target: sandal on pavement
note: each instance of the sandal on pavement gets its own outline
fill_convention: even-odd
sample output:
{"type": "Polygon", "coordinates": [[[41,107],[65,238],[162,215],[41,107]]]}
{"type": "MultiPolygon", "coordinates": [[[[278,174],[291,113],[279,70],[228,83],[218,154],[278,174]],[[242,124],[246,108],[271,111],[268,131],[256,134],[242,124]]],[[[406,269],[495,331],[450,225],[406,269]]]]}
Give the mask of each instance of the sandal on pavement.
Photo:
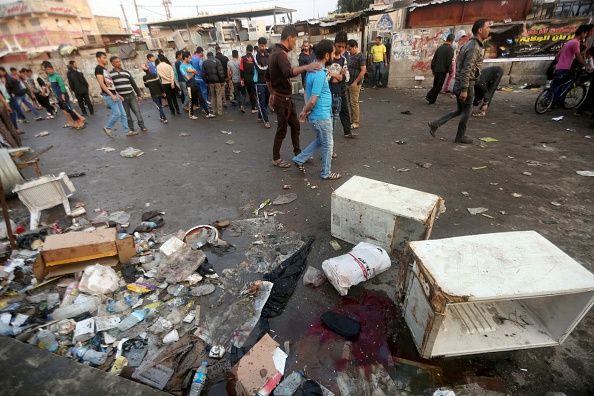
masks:
{"type": "Polygon", "coordinates": [[[291,164],[287,162],[282,159],[277,159],[279,160],[274,160],[272,161],[272,165],[280,168],[287,168],[291,167],[291,164]]]}
{"type": "Polygon", "coordinates": [[[340,173],[332,173],[327,177],[321,179],[326,180],[337,180],[341,178],[342,177],[340,173]]]}

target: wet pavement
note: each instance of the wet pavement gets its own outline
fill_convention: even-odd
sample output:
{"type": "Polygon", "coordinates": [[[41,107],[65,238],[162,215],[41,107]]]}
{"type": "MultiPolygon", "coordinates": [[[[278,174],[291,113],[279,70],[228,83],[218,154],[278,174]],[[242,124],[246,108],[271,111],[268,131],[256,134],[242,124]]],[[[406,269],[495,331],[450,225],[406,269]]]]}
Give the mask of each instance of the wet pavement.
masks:
{"type": "MultiPolygon", "coordinates": [[[[488,117],[470,120],[468,135],[475,137],[496,137],[498,142],[462,146],[452,144],[457,119],[441,128],[435,140],[426,132],[426,122],[454,109],[455,102],[443,94],[434,107],[423,101],[425,91],[366,90],[362,94],[362,126],[358,140],[347,140],[335,134],[335,150],[338,156],[332,168],[345,176],[358,175],[444,196],[447,211],[435,222],[432,238],[517,230],[536,230],[590,270],[594,269],[592,179],[575,174],[579,170],[592,170],[594,154],[590,121],[560,110],[539,117],[532,109],[536,91],[497,92],[488,117]],[[466,207],[486,207],[493,219],[467,213],[466,207]],[[566,117],[558,122],[550,120],[559,114],[566,117]],[[419,167],[418,162],[432,164],[429,168],[419,167]]],[[[318,159],[307,165],[305,177],[294,168],[283,170],[270,166],[273,130],[267,130],[250,114],[241,114],[231,109],[222,118],[195,121],[171,116],[169,125],[161,125],[156,111],[146,100],[142,107],[149,132],[135,137],[108,138],[100,131],[108,112],[102,107],[82,132],[62,129],[61,119],[25,124],[24,144],[39,150],[51,144],[55,147],[42,156],[41,165],[45,173],[86,172],[84,177],[72,179],[78,191],[70,202],[84,202],[91,217],[94,208],[139,214],[148,208],[166,211],[166,233],[221,219],[251,218],[259,203],[287,192],[282,186],[289,184],[298,197],[294,203],[270,208],[289,231],[316,238],[307,262],[318,269],[324,259],[348,252],[350,245],[340,241],[343,249],[337,253],[330,246],[330,193],[345,181],[320,181],[318,159]],[[133,159],[121,158],[118,152],[130,146],[143,150],[145,155],[133,159]],[[112,152],[96,151],[105,145],[117,149],[112,152]],[[50,136],[35,138],[35,134],[47,129],[50,136]]],[[[271,334],[280,344],[291,342],[286,374],[299,369],[337,393],[337,373],[362,367],[366,377],[380,363],[398,385],[413,394],[431,394],[436,387],[479,383],[485,389],[513,394],[542,395],[552,390],[572,395],[585,395],[594,392],[594,313],[589,312],[562,346],[427,361],[419,358],[395,301],[398,267],[394,264],[391,270],[353,290],[344,299],[327,283],[316,290],[300,284],[281,316],[270,320],[271,334]],[[362,338],[350,345],[321,327],[320,315],[330,309],[349,313],[363,322],[362,338]]],[[[208,256],[218,271],[236,265],[242,258],[240,252],[208,256]]],[[[302,127],[302,147],[313,137],[308,127],[302,127]]],[[[288,139],[283,146],[283,158],[291,159],[288,139]]],[[[223,394],[221,383],[211,394],[223,394]]],[[[20,205],[13,199],[11,207],[20,205]]]]}

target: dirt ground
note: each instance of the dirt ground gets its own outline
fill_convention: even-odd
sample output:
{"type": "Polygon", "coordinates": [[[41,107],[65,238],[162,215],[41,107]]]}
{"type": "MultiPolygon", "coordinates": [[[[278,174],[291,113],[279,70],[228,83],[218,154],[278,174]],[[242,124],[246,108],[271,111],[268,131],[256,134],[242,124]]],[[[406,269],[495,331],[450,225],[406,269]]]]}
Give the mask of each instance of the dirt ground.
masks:
{"type": "MultiPolygon", "coordinates": [[[[366,89],[361,93],[362,120],[359,139],[349,140],[335,134],[335,150],[339,158],[333,162],[333,171],[342,172],[344,180],[331,182],[319,180],[319,160],[307,165],[305,177],[294,168],[283,171],[270,165],[275,115],[271,115],[273,130],[265,130],[250,113],[243,115],[231,107],[221,119],[192,121],[181,117],[171,118],[168,126],[159,123],[157,110],[148,102],[141,106],[150,131],[140,136],[109,139],[100,131],[109,114],[102,105],[83,132],[61,129],[63,119],[25,124],[24,144],[39,150],[51,144],[55,147],[42,157],[41,165],[45,173],[86,171],[86,176],[72,179],[78,191],[70,202],[85,202],[91,218],[94,208],[128,211],[138,218],[146,207],[167,211],[165,231],[171,232],[224,218],[232,219],[253,217],[252,211],[263,201],[284,193],[283,185],[289,184],[299,200],[279,208],[278,219],[290,230],[316,237],[308,264],[321,269],[322,260],[348,251],[349,245],[341,242],[342,252],[335,252],[330,246],[330,196],[349,176],[358,175],[443,196],[447,210],[436,222],[432,238],[518,230],[536,230],[590,270],[594,270],[592,237],[594,230],[593,179],[575,174],[579,170],[594,170],[593,130],[589,119],[576,117],[566,110],[555,110],[540,117],[532,110],[537,91],[497,92],[487,118],[471,118],[467,134],[475,139],[473,146],[453,144],[457,119],[442,127],[434,140],[427,132],[426,123],[456,108],[454,99],[442,94],[433,107],[424,102],[425,90],[366,89]],[[130,145],[146,153],[135,159],[121,158],[118,153],[130,145]],[[467,207],[485,207],[494,219],[468,214],[467,207]],[[495,137],[498,142],[480,144],[479,137],[495,137]],[[116,149],[113,153],[96,150],[106,145],[116,149]],[[50,130],[50,136],[35,138],[35,133],[50,130]],[[417,163],[431,163],[429,168],[418,167],[417,163]],[[553,121],[551,117],[565,115],[561,121],[553,121]]],[[[393,269],[362,287],[353,288],[348,299],[341,299],[329,283],[315,290],[300,284],[283,314],[270,322],[278,342],[291,341],[292,351],[287,362],[287,370],[302,370],[328,387],[336,391],[335,376],[342,368],[333,347],[316,334],[320,314],[333,307],[363,314],[382,331],[374,333],[390,350],[377,353],[372,342],[366,345],[372,358],[358,360],[365,363],[401,358],[420,362],[398,308],[391,301],[395,295],[397,263],[393,269]]],[[[481,383],[484,388],[519,395],[543,395],[552,390],[570,395],[585,395],[594,393],[594,312],[589,312],[562,346],[423,361],[442,370],[437,381],[422,377],[408,388],[415,394],[431,393],[438,386],[454,386],[467,383],[481,383]]],[[[303,125],[302,147],[313,137],[310,129],[303,125]]],[[[291,160],[289,139],[283,146],[283,158],[291,160]]],[[[209,394],[225,394],[219,386],[209,394]]],[[[19,207],[18,201],[13,199],[10,207],[19,207]]]]}

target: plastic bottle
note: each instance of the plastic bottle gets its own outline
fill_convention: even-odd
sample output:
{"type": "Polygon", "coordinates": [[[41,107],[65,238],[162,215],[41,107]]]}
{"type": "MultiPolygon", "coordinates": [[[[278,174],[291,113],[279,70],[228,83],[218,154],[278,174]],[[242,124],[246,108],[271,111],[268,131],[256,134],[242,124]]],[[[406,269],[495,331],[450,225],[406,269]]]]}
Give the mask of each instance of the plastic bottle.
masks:
{"type": "Polygon", "coordinates": [[[101,365],[106,362],[107,356],[107,352],[99,352],[89,348],[85,347],[71,347],[71,353],[83,362],[87,362],[92,365],[97,366],[101,365]]]}
{"type": "Polygon", "coordinates": [[[138,323],[142,321],[147,313],[147,310],[143,309],[133,311],[133,312],[128,316],[119,323],[118,328],[121,331],[126,331],[134,326],[138,323]]]}
{"type": "Polygon", "coordinates": [[[37,334],[38,344],[38,348],[45,349],[51,352],[57,352],[59,345],[54,334],[47,330],[42,330],[37,334]]]}
{"type": "Polygon", "coordinates": [[[72,304],[79,293],[78,286],[78,281],[73,281],[69,283],[65,292],[64,297],[60,305],[60,309],[61,308],[68,306],[72,304]]]}
{"type": "Polygon", "coordinates": [[[71,318],[87,312],[93,312],[97,310],[98,306],[97,300],[94,298],[89,298],[83,302],[69,305],[65,307],[61,307],[54,310],[50,316],[50,320],[61,320],[71,318]]]}
{"type": "Polygon", "coordinates": [[[199,396],[204,387],[206,381],[208,361],[203,361],[201,365],[197,370],[193,378],[190,391],[189,396],[199,396]]]}

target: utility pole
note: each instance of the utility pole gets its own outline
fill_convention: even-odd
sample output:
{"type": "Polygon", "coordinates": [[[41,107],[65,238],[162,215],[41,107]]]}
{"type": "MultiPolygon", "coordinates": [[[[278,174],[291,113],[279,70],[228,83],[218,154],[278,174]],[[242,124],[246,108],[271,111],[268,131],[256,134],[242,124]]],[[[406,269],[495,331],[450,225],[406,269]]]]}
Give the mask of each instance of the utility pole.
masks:
{"type": "Polygon", "coordinates": [[[140,27],[140,21],[138,8],[137,1],[135,0],[133,0],[133,3],[135,8],[135,12],[137,20],[137,22],[140,32],[141,37],[143,37],[143,32],[141,28],[140,27]]]}
{"type": "Polygon", "coordinates": [[[126,25],[127,31],[130,32],[131,32],[130,26],[123,6],[123,5],[122,1],[120,4],[121,8],[124,18],[126,25]]]}
{"type": "Polygon", "coordinates": [[[170,0],[163,0],[162,2],[164,7],[167,20],[171,19],[171,12],[170,7],[172,3],[172,1],[170,0]]]}

